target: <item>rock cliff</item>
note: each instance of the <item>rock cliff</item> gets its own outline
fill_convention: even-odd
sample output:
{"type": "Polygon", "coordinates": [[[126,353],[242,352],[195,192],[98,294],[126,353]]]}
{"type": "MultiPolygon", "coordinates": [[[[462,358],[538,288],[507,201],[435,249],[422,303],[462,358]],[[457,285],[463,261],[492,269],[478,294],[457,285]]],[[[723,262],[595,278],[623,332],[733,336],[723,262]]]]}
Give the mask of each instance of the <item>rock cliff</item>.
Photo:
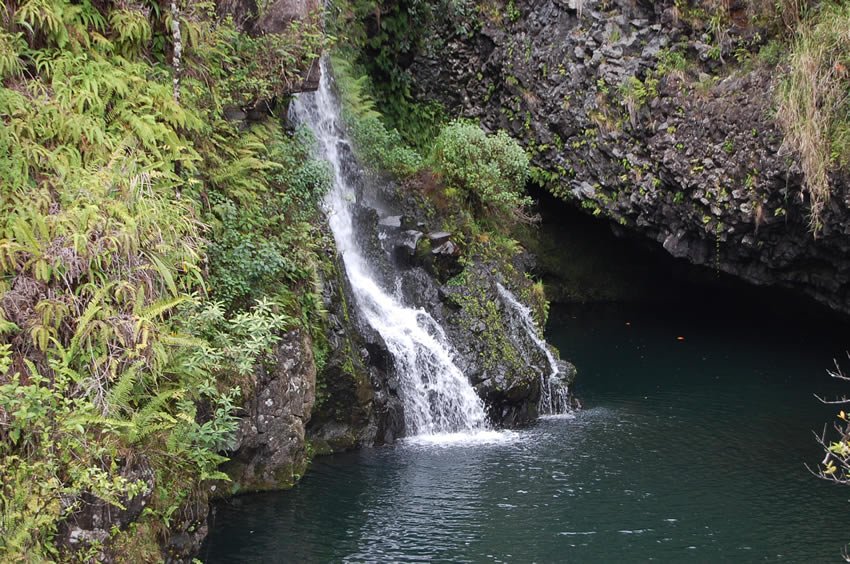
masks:
{"type": "Polygon", "coordinates": [[[244,414],[241,419],[232,455],[224,467],[240,491],[254,491],[279,488],[293,485],[303,474],[310,460],[305,441],[305,432],[315,401],[316,368],[309,336],[299,329],[286,333],[277,345],[269,362],[257,368],[251,393],[243,405],[244,414]]]}
{"type": "Polygon", "coordinates": [[[672,2],[520,0],[501,7],[479,2],[480,24],[471,27],[467,16],[447,11],[431,22],[418,49],[398,59],[419,100],[438,100],[452,113],[476,119],[491,130],[505,129],[523,142],[539,168],[536,179],[556,196],[654,241],[675,256],[733,274],[756,284],[772,284],[796,290],[845,313],[850,312],[850,223],[848,182],[839,176],[833,179],[834,193],[822,217],[822,229],[815,238],[809,228],[809,204],[800,167],[794,153],[783,145],[783,136],[774,119],[775,90],[784,69],[758,52],[768,45],[770,31],[753,24],[740,1],[729,3],[731,17],[724,27],[711,30],[708,20],[683,17],[681,6],[696,10],[710,2],[672,2]]]}

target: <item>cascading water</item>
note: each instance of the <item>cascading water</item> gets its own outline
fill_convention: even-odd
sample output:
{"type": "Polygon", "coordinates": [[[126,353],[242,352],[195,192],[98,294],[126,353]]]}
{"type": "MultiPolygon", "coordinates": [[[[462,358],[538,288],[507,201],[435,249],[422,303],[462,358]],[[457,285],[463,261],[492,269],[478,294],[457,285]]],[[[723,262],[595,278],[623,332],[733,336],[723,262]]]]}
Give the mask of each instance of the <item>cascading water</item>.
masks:
{"type": "Polygon", "coordinates": [[[506,304],[512,312],[511,319],[519,326],[514,329],[520,329],[524,331],[535,345],[542,351],[548,362],[550,370],[548,374],[541,371],[541,396],[539,402],[539,410],[542,415],[556,415],[568,413],[570,408],[568,387],[558,377],[560,372],[557,361],[546,343],[539,335],[539,330],[532,316],[531,310],[523,304],[508,290],[502,284],[497,283],[498,292],[506,304]]]}
{"type": "Polygon", "coordinates": [[[481,431],[487,428],[484,407],[468,380],[455,364],[443,328],[426,311],[406,307],[379,284],[358,243],[353,221],[352,208],[356,195],[344,172],[340,147],[348,145],[341,124],[338,104],[331,90],[330,77],[326,62],[322,60],[320,85],[317,92],[299,95],[294,107],[296,118],[311,128],[318,140],[320,155],[330,163],[333,174],[333,184],[325,202],[329,223],[355,297],[356,305],[366,320],[383,338],[392,357],[400,381],[407,435],[431,435],[449,433],[481,431]]]}

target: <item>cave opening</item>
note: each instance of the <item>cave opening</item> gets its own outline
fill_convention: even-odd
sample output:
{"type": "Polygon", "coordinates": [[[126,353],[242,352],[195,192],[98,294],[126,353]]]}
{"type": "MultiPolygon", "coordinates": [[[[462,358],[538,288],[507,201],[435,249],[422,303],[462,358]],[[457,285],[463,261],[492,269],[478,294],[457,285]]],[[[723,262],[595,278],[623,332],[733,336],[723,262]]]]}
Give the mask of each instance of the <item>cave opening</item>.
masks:
{"type": "Polygon", "coordinates": [[[671,313],[689,315],[719,326],[747,327],[755,331],[781,332],[802,338],[842,339],[850,329],[850,318],[808,297],[781,287],[756,285],[711,267],[695,264],[668,254],[660,244],[633,232],[604,217],[596,217],[536,186],[530,186],[529,191],[536,202],[541,222],[526,232],[522,241],[536,257],[536,276],[543,281],[554,312],[576,308],[621,308],[646,310],[660,316],[671,313]]]}

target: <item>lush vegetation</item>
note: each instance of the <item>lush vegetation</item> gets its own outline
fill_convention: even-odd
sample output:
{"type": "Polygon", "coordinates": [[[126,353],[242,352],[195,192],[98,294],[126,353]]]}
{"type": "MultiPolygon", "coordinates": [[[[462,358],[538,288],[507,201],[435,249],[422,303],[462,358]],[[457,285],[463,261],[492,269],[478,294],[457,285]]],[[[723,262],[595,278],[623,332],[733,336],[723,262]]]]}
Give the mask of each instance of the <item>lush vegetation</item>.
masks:
{"type": "Polygon", "coordinates": [[[787,141],[799,154],[805,175],[806,187],[810,198],[812,230],[817,233],[821,226],[821,216],[831,194],[831,173],[850,162],[850,105],[847,94],[850,83],[850,72],[847,67],[850,56],[850,5],[826,3],[808,19],[798,27],[789,60],[790,71],[782,84],[778,118],[785,130],[787,141]]]}
{"type": "Polygon", "coordinates": [[[447,185],[446,192],[450,197],[458,197],[481,215],[508,217],[522,215],[522,209],[531,203],[530,198],[524,194],[528,174],[529,160],[521,146],[504,132],[500,131],[493,135],[487,135],[477,124],[466,122],[452,122],[443,128],[433,144],[429,161],[447,185]]]}
{"type": "Polygon", "coordinates": [[[336,56],[332,58],[334,76],[341,99],[343,117],[348,127],[349,133],[356,145],[359,157],[368,165],[378,170],[382,170],[403,178],[411,176],[421,170],[424,161],[418,151],[408,146],[403,140],[397,129],[385,125],[383,114],[376,110],[377,105],[371,93],[371,82],[365,74],[357,76],[355,68],[348,59],[342,56],[336,56]]]}
{"type": "Polygon", "coordinates": [[[149,500],[129,533],[114,528],[107,538],[86,539],[75,558],[85,560],[112,546],[123,546],[128,560],[145,558],[166,528],[192,528],[192,506],[207,498],[205,481],[226,478],[216,470],[236,428],[236,407],[253,368],[287,328],[313,323],[319,308],[315,299],[312,214],[326,180],[324,169],[306,159],[305,139],[288,135],[276,121],[244,128],[224,120],[224,108],[274,101],[299,79],[301,61],[312,59],[324,38],[313,25],[297,25],[284,34],[248,38],[229,21],[216,19],[211,2],[180,2],[170,11],[153,2],[111,4],[86,0],[28,0],[6,4],[0,15],[0,206],[0,559],[6,561],[69,558],[53,538],[64,519],[96,503],[124,508],[140,497],[149,500]],[[182,63],[173,42],[175,26],[181,39],[182,63]]]}
{"type": "Polygon", "coordinates": [[[371,76],[370,95],[381,108],[382,119],[391,130],[396,130],[405,143],[420,151],[427,151],[448,116],[439,103],[418,101],[414,96],[412,78],[402,63],[409,59],[427,43],[429,26],[434,22],[451,15],[458,17],[451,19],[465,28],[457,30],[463,33],[479,26],[476,2],[469,0],[335,0],[334,5],[341,27],[335,30],[348,48],[346,57],[359,65],[357,74],[371,76]]]}
{"type": "Polygon", "coordinates": [[[532,202],[524,193],[529,170],[529,160],[521,146],[503,131],[488,134],[473,122],[455,121],[441,125],[437,135],[424,148],[424,158],[418,149],[407,144],[397,130],[386,124],[386,116],[377,110],[369,78],[365,75],[355,76],[355,67],[346,59],[338,56],[333,58],[333,71],[341,97],[343,115],[359,156],[369,166],[411,181],[408,187],[429,200],[429,204],[439,204],[445,212],[451,209],[458,213],[471,213],[470,220],[509,227],[513,221],[530,219],[525,211],[532,202]]]}

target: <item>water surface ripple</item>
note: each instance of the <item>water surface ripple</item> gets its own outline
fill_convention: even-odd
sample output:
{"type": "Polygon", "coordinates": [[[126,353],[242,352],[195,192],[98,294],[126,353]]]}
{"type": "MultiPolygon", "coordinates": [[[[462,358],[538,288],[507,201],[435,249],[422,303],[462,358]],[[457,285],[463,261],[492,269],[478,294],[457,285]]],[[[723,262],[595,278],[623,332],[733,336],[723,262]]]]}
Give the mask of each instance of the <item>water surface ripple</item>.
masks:
{"type": "Polygon", "coordinates": [[[704,319],[618,309],[557,312],[548,337],[580,367],[579,393],[587,408],[571,417],[546,418],[533,428],[478,440],[404,441],[395,446],[344,454],[317,461],[301,484],[293,491],[236,498],[217,507],[210,539],[203,555],[209,562],[444,561],[460,562],[769,561],[805,562],[838,560],[841,545],[850,539],[844,525],[850,491],[813,479],[802,465],[820,460],[811,433],[829,419],[833,410],[818,404],[811,395],[836,390],[823,371],[843,347],[841,340],[811,333],[808,328],[716,327],[704,319]],[[810,335],[801,345],[800,334],[810,335]]]}

